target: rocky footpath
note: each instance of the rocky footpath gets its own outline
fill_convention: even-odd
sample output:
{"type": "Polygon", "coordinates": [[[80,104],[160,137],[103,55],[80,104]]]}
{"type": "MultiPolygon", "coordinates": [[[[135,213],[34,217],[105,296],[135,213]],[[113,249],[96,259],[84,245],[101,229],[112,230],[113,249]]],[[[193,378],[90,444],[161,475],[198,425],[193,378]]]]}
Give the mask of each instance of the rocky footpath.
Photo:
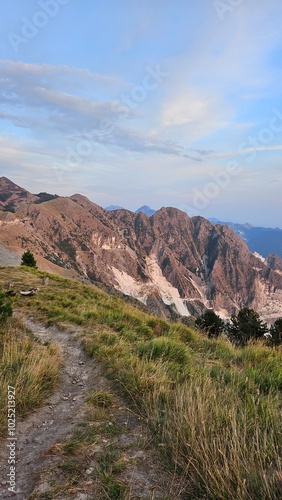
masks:
{"type": "MultiPolygon", "coordinates": [[[[38,339],[43,342],[51,342],[59,345],[62,354],[63,364],[60,380],[56,389],[45,402],[43,406],[23,420],[17,421],[16,474],[17,494],[8,491],[7,476],[7,452],[6,439],[2,440],[0,451],[0,499],[16,498],[18,500],[35,500],[46,498],[89,500],[101,498],[101,485],[95,474],[97,463],[97,457],[107,456],[113,447],[122,455],[124,464],[121,478],[129,493],[129,498],[135,499],[182,498],[181,493],[182,485],[177,483],[177,478],[163,471],[158,454],[151,446],[148,431],[142,421],[112,389],[109,382],[103,374],[103,366],[96,360],[87,356],[82,346],[80,336],[82,332],[76,329],[59,330],[56,326],[47,328],[43,325],[35,323],[29,319],[24,319],[25,323],[38,339]],[[71,438],[77,427],[85,422],[89,408],[86,403],[89,391],[94,389],[113,393],[113,403],[106,417],[106,427],[119,428],[119,432],[97,435],[95,442],[88,450],[88,460],[80,474],[80,479],[74,488],[71,482],[67,484],[61,468],[64,458],[61,453],[62,443],[71,438]]],[[[94,421],[91,425],[96,425],[94,421]]]]}

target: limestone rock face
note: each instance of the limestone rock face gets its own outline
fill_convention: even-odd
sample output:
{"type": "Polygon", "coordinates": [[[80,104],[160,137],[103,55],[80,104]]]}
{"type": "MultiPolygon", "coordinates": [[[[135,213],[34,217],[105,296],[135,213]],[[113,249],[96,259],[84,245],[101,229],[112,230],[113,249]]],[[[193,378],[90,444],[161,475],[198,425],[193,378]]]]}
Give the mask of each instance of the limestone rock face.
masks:
{"type": "Polygon", "coordinates": [[[41,268],[64,275],[72,272],[92,281],[104,283],[138,299],[161,314],[169,315],[178,314],[185,316],[201,314],[206,308],[213,308],[224,318],[245,306],[254,307],[266,319],[274,319],[282,314],[282,259],[272,254],[265,260],[251,253],[245,243],[227,226],[215,225],[201,217],[191,217],[176,208],[162,208],[150,216],[142,212],[135,213],[122,209],[107,211],[78,194],[68,197],[59,197],[46,194],[33,195],[2,177],[0,181],[0,243],[11,250],[21,254],[26,247],[33,251],[41,268]]]}

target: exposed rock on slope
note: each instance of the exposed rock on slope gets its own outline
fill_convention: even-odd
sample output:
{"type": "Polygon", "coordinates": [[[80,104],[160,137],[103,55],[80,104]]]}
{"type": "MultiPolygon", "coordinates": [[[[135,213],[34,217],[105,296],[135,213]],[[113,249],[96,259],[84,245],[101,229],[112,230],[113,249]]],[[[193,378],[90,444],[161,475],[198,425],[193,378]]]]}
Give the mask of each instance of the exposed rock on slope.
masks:
{"type": "MultiPolygon", "coordinates": [[[[42,267],[56,266],[56,272],[75,271],[93,281],[100,281],[136,298],[149,305],[154,305],[154,310],[164,314],[166,310],[164,303],[174,312],[183,315],[198,315],[206,308],[211,307],[226,317],[245,305],[263,311],[265,317],[276,317],[282,314],[282,271],[281,260],[274,256],[264,262],[249,251],[246,244],[226,226],[214,225],[202,217],[190,217],[185,213],[174,208],[163,208],[150,217],[142,212],[135,213],[122,209],[108,212],[79,194],[68,197],[56,197],[39,203],[29,193],[22,196],[29,203],[21,203],[21,188],[16,186],[17,201],[14,205],[15,213],[0,212],[0,242],[21,253],[22,249],[29,248],[35,253],[42,267]]],[[[0,181],[0,194],[10,189],[6,179],[0,181]]]]}

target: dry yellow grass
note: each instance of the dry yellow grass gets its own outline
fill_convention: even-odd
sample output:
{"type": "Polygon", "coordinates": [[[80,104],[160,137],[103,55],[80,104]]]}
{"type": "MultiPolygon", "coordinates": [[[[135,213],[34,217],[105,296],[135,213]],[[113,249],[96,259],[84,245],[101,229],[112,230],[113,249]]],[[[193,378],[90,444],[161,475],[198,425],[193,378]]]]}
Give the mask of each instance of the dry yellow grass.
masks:
{"type": "MultiPolygon", "coordinates": [[[[14,306],[50,323],[64,324],[73,323],[81,325],[85,333],[85,346],[89,354],[97,356],[103,361],[122,394],[127,396],[146,420],[156,442],[172,470],[182,471],[183,478],[187,479],[187,498],[195,499],[204,498],[214,500],[265,500],[281,498],[282,476],[281,453],[282,449],[281,428],[282,349],[271,350],[260,343],[237,349],[222,339],[209,339],[181,324],[169,323],[145,314],[116,298],[109,296],[93,287],[51,276],[49,285],[27,301],[18,296],[14,300],[14,306]]],[[[40,286],[41,274],[37,271],[0,269],[0,282],[4,282],[12,273],[14,281],[35,286],[40,286]]]]}
{"type": "Polygon", "coordinates": [[[13,318],[6,323],[0,326],[0,370],[1,374],[0,385],[0,436],[4,436],[7,431],[7,418],[8,386],[15,387],[16,414],[18,418],[25,415],[41,404],[54,386],[59,376],[60,364],[60,358],[58,350],[56,346],[52,345],[47,346],[41,345],[32,337],[23,325],[20,320],[13,318]]]}

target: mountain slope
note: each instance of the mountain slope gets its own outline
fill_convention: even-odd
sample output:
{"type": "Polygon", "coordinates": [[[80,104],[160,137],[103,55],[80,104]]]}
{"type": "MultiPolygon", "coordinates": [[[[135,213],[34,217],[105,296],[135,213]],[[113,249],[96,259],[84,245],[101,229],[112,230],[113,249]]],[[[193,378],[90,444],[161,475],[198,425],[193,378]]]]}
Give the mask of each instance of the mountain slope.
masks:
{"type": "Polygon", "coordinates": [[[209,220],[215,224],[226,225],[232,229],[242,240],[246,242],[251,252],[256,252],[266,258],[270,254],[276,253],[275,254],[282,258],[282,229],[277,228],[273,228],[255,227],[248,224],[238,224],[230,222],[223,222],[216,219],[211,219],[209,220]]]}
{"type": "MultiPolygon", "coordinates": [[[[201,217],[191,217],[176,208],[163,208],[149,217],[142,212],[135,213],[122,209],[106,211],[80,194],[69,197],[57,197],[38,204],[38,200],[22,205],[18,194],[16,213],[0,212],[0,242],[18,253],[29,247],[36,255],[41,267],[56,266],[56,272],[75,272],[92,281],[102,282],[138,299],[160,314],[175,313],[185,316],[198,315],[207,308],[213,308],[223,316],[227,316],[246,305],[264,311],[264,317],[274,318],[281,315],[282,277],[278,261],[271,260],[263,262],[249,251],[246,244],[226,226],[215,225],[201,217]]],[[[2,181],[2,192],[6,181],[2,181]]]]}
{"type": "Polygon", "coordinates": [[[44,192],[42,192],[36,195],[30,193],[26,190],[17,185],[5,177],[0,177],[0,210],[11,212],[16,212],[28,206],[33,203],[37,204],[54,199],[58,196],[54,195],[44,192]]]}
{"type": "Polygon", "coordinates": [[[37,201],[40,199],[35,195],[33,195],[26,190],[15,184],[11,181],[5,177],[0,177],[0,209],[14,212],[29,205],[29,204],[37,201]]]}

